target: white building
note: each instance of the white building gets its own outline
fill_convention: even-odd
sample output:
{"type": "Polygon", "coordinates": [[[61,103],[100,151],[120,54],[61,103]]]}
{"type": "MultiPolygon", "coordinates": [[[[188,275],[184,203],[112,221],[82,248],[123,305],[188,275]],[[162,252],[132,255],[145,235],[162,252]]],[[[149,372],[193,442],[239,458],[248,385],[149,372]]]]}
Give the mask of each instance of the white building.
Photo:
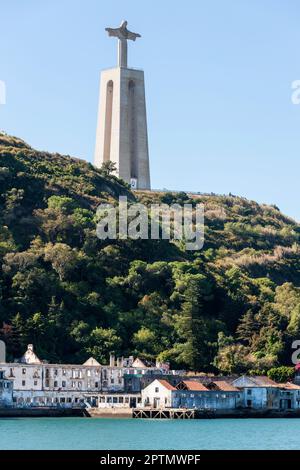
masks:
{"type": "Polygon", "coordinates": [[[115,359],[114,355],[110,355],[110,362],[109,366],[101,365],[95,358],[90,358],[83,364],[51,364],[41,361],[34,351],[33,345],[29,344],[25,353],[17,362],[7,363],[1,363],[0,368],[12,384],[13,392],[13,404],[18,407],[35,406],[48,406],[79,407],[87,405],[107,407],[112,406],[138,406],[140,402],[140,395],[132,393],[126,397],[124,393],[125,384],[123,378],[129,374],[140,376],[156,369],[155,365],[146,364],[138,359],[132,357],[115,359]]]}
{"type": "Polygon", "coordinates": [[[173,407],[178,394],[177,389],[173,386],[166,380],[155,379],[152,383],[142,390],[142,405],[146,407],[148,406],[154,408],[169,408],[173,407]]]}
{"type": "Polygon", "coordinates": [[[195,380],[185,380],[178,383],[175,387],[166,380],[157,379],[142,390],[142,406],[156,408],[180,408],[204,410],[231,410],[235,409],[239,406],[242,394],[237,388],[224,381],[220,381],[210,382],[205,385],[195,380]]]}

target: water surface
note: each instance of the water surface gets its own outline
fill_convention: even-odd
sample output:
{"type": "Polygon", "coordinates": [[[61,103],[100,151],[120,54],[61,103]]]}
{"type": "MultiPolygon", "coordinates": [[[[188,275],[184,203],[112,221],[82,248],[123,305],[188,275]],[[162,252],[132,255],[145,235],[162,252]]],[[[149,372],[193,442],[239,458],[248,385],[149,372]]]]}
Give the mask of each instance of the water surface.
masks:
{"type": "Polygon", "coordinates": [[[37,450],[114,450],[139,449],[144,450],[181,449],[188,450],[223,449],[300,449],[300,419],[227,419],[205,420],[144,420],[122,419],[72,418],[8,418],[0,420],[0,449],[37,450]]]}

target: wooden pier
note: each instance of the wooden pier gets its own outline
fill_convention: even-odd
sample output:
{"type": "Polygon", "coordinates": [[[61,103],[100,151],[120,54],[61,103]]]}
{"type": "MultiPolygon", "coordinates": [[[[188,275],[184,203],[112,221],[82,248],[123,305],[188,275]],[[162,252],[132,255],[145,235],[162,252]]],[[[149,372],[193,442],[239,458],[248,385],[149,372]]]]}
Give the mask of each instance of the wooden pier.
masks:
{"type": "Polygon", "coordinates": [[[162,409],[144,408],[137,408],[132,410],[132,418],[139,419],[196,419],[196,410],[190,409],[174,409],[170,408],[170,409],[166,408],[162,409]]]}

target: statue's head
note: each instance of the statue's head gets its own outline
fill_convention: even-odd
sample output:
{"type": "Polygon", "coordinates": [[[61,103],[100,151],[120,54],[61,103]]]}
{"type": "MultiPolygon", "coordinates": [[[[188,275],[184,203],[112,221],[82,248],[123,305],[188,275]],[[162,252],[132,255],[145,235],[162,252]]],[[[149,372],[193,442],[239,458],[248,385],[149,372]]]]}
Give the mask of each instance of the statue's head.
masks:
{"type": "Polygon", "coordinates": [[[122,28],[126,28],[128,24],[129,23],[125,20],[123,20],[120,27],[122,28]]]}

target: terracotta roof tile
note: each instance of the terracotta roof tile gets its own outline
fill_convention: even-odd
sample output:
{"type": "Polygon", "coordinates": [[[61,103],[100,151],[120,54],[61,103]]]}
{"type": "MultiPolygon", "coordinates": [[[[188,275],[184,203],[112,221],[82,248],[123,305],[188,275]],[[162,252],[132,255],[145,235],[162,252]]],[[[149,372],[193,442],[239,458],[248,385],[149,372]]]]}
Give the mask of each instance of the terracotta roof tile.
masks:
{"type": "Polygon", "coordinates": [[[254,380],[255,384],[262,387],[277,387],[278,385],[277,383],[268,377],[266,376],[255,376],[250,378],[253,380],[254,380]]]}
{"type": "Polygon", "coordinates": [[[161,385],[162,385],[169,390],[176,390],[176,388],[170,384],[167,380],[159,379],[158,378],[158,383],[159,381],[161,385]]]}
{"type": "Polygon", "coordinates": [[[300,386],[289,382],[288,383],[282,384],[278,384],[278,387],[282,387],[289,390],[300,390],[300,386]]]}
{"type": "Polygon", "coordinates": [[[229,383],[225,381],[215,381],[214,383],[218,388],[218,389],[222,391],[235,392],[239,391],[238,389],[229,383]]]}
{"type": "Polygon", "coordinates": [[[188,380],[187,381],[183,381],[183,384],[185,384],[188,390],[195,391],[208,391],[208,389],[201,383],[196,381],[188,380]]]}

